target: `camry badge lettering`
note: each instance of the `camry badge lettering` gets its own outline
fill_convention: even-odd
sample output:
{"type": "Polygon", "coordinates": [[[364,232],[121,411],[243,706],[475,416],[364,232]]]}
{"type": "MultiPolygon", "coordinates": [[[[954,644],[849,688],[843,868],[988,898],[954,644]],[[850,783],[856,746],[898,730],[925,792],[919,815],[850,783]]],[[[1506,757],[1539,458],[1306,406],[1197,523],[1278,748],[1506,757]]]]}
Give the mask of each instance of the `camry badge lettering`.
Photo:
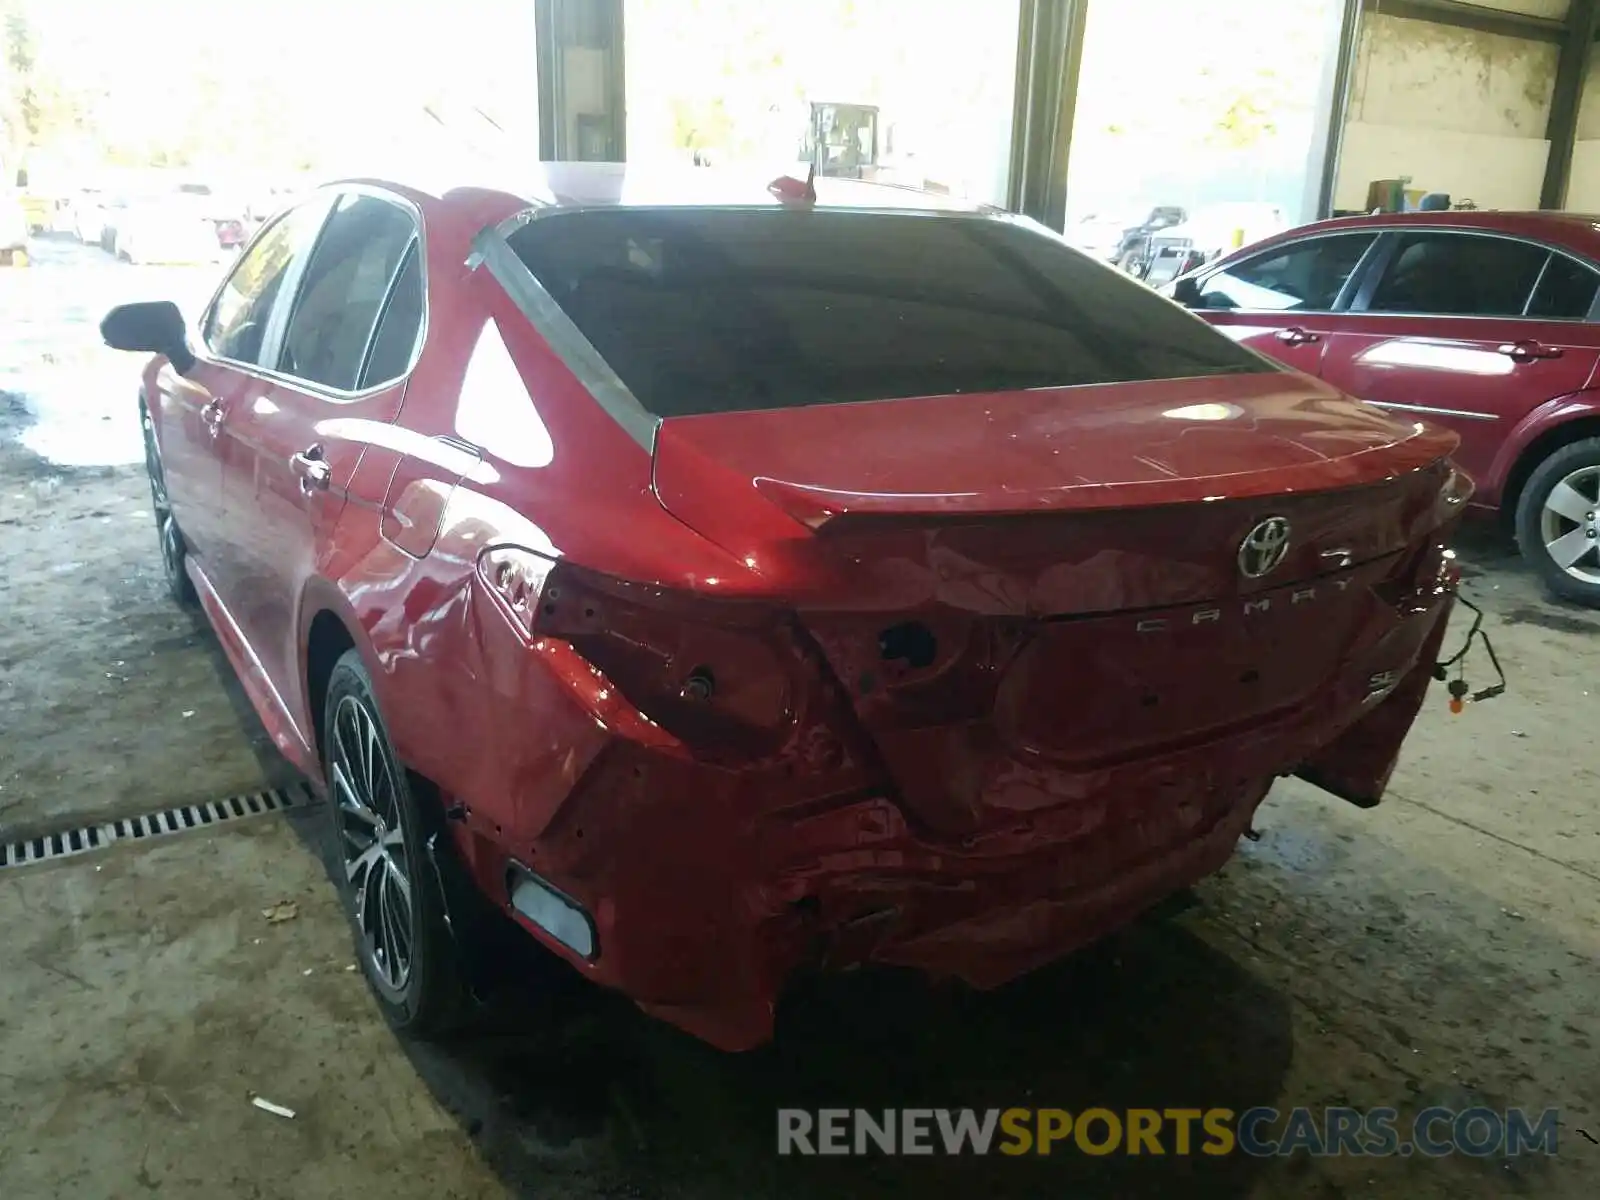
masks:
{"type": "Polygon", "coordinates": [[[1287,518],[1275,516],[1262,520],[1246,536],[1240,544],[1237,557],[1239,569],[1243,576],[1250,579],[1263,578],[1277,568],[1287,555],[1290,544],[1291,528],[1287,518]]]}
{"type": "MultiPolygon", "coordinates": [[[[1241,602],[1239,612],[1246,618],[1271,614],[1276,603],[1292,607],[1316,601],[1320,597],[1347,592],[1355,581],[1347,578],[1326,581],[1314,587],[1298,589],[1287,595],[1269,596],[1241,602]]],[[[1195,610],[1179,617],[1144,618],[1136,623],[1135,631],[1141,634],[1171,631],[1178,628],[1195,627],[1219,623],[1227,617],[1228,610],[1213,606],[1195,610]]]]}

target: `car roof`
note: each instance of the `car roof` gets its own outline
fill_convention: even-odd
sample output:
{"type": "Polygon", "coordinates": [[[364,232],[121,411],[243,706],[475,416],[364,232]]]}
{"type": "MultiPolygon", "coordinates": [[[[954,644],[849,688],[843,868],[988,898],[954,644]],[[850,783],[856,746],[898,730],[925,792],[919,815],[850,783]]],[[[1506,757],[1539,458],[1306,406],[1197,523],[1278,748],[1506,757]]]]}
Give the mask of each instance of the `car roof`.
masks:
{"type": "Polygon", "coordinates": [[[1434,212],[1381,213],[1331,219],[1300,226],[1263,241],[1256,246],[1317,234],[1368,229],[1403,229],[1408,227],[1471,230],[1508,234],[1557,243],[1591,257],[1600,258],[1600,215],[1550,211],[1450,210],[1434,212]]]}
{"type": "MultiPolygon", "coordinates": [[[[530,164],[478,164],[473,172],[420,172],[409,178],[362,177],[359,182],[387,186],[417,198],[442,202],[448,209],[456,198],[466,203],[491,191],[519,201],[522,207],[567,209],[649,207],[780,207],[785,203],[771,193],[768,185],[787,172],[780,167],[767,174],[745,170],[600,162],[561,162],[530,164]]],[[[999,212],[995,207],[912,187],[838,178],[816,178],[817,207],[967,213],[999,212]]]]}

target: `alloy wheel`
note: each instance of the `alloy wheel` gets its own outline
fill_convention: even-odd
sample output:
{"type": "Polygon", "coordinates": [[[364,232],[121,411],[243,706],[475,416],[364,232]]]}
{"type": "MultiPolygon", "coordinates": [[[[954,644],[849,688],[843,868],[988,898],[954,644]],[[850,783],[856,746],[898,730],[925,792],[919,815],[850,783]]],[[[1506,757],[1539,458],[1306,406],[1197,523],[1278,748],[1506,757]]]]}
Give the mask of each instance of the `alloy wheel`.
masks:
{"type": "Polygon", "coordinates": [[[1588,465],[1575,470],[1556,483],[1545,500],[1540,517],[1540,536],[1546,552],[1554,564],[1575,579],[1587,584],[1600,585],[1600,465],[1588,465]]]}
{"type": "Polygon", "coordinates": [[[389,993],[402,994],[410,980],[414,958],[415,932],[412,873],[405,842],[398,791],[374,716],[355,696],[341,697],[335,712],[329,756],[336,825],[343,868],[354,897],[356,921],[363,950],[376,981],[389,993]]]}

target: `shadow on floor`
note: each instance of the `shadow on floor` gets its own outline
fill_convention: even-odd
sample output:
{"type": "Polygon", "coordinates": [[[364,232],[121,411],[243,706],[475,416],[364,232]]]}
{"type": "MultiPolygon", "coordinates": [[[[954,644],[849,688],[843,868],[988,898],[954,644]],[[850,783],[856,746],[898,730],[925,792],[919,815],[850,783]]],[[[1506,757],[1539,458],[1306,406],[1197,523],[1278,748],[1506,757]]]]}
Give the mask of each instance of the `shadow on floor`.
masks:
{"type": "Polygon", "coordinates": [[[1170,919],[1152,916],[1091,949],[990,994],[930,985],[910,972],[864,971],[808,983],[785,1003],[773,1044],[746,1055],[722,1055],[567,974],[553,983],[539,970],[512,980],[493,998],[482,1030],[449,1046],[404,1044],[421,1077],[476,1140],[483,1155],[515,1195],[800,1199],[805,1196],[1031,1197],[1092,1194],[1131,1197],[1242,1197],[1264,1164],[1244,1157],[1090,1157],[1065,1144],[1049,1157],[784,1159],[775,1153],[778,1108],[1087,1108],[1251,1107],[1277,1098],[1292,1055],[1288,1002],[1170,919]]]}

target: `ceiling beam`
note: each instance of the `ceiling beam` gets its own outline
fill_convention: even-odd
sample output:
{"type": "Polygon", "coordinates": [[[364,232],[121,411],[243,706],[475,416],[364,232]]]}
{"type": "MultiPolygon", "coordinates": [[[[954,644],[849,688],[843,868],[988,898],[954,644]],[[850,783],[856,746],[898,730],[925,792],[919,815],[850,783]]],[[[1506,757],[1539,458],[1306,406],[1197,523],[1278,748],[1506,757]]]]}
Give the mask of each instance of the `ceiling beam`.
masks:
{"type": "Polygon", "coordinates": [[[1499,10],[1457,0],[1364,0],[1365,12],[1421,21],[1449,27],[1557,44],[1565,42],[1567,26],[1564,21],[1499,10]]]}
{"type": "Polygon", "coordinates": [[[1600,32],[1600,0],[1572,0],[1568,16],[1570,35],[1563,43],[1557,69],[1547,130],[1550,148],[1541,194],[1541,209],[1560,209],[1565,206],[1577,133],[1578,119],[1593,56],[1596,37],[1600,32]]]}

